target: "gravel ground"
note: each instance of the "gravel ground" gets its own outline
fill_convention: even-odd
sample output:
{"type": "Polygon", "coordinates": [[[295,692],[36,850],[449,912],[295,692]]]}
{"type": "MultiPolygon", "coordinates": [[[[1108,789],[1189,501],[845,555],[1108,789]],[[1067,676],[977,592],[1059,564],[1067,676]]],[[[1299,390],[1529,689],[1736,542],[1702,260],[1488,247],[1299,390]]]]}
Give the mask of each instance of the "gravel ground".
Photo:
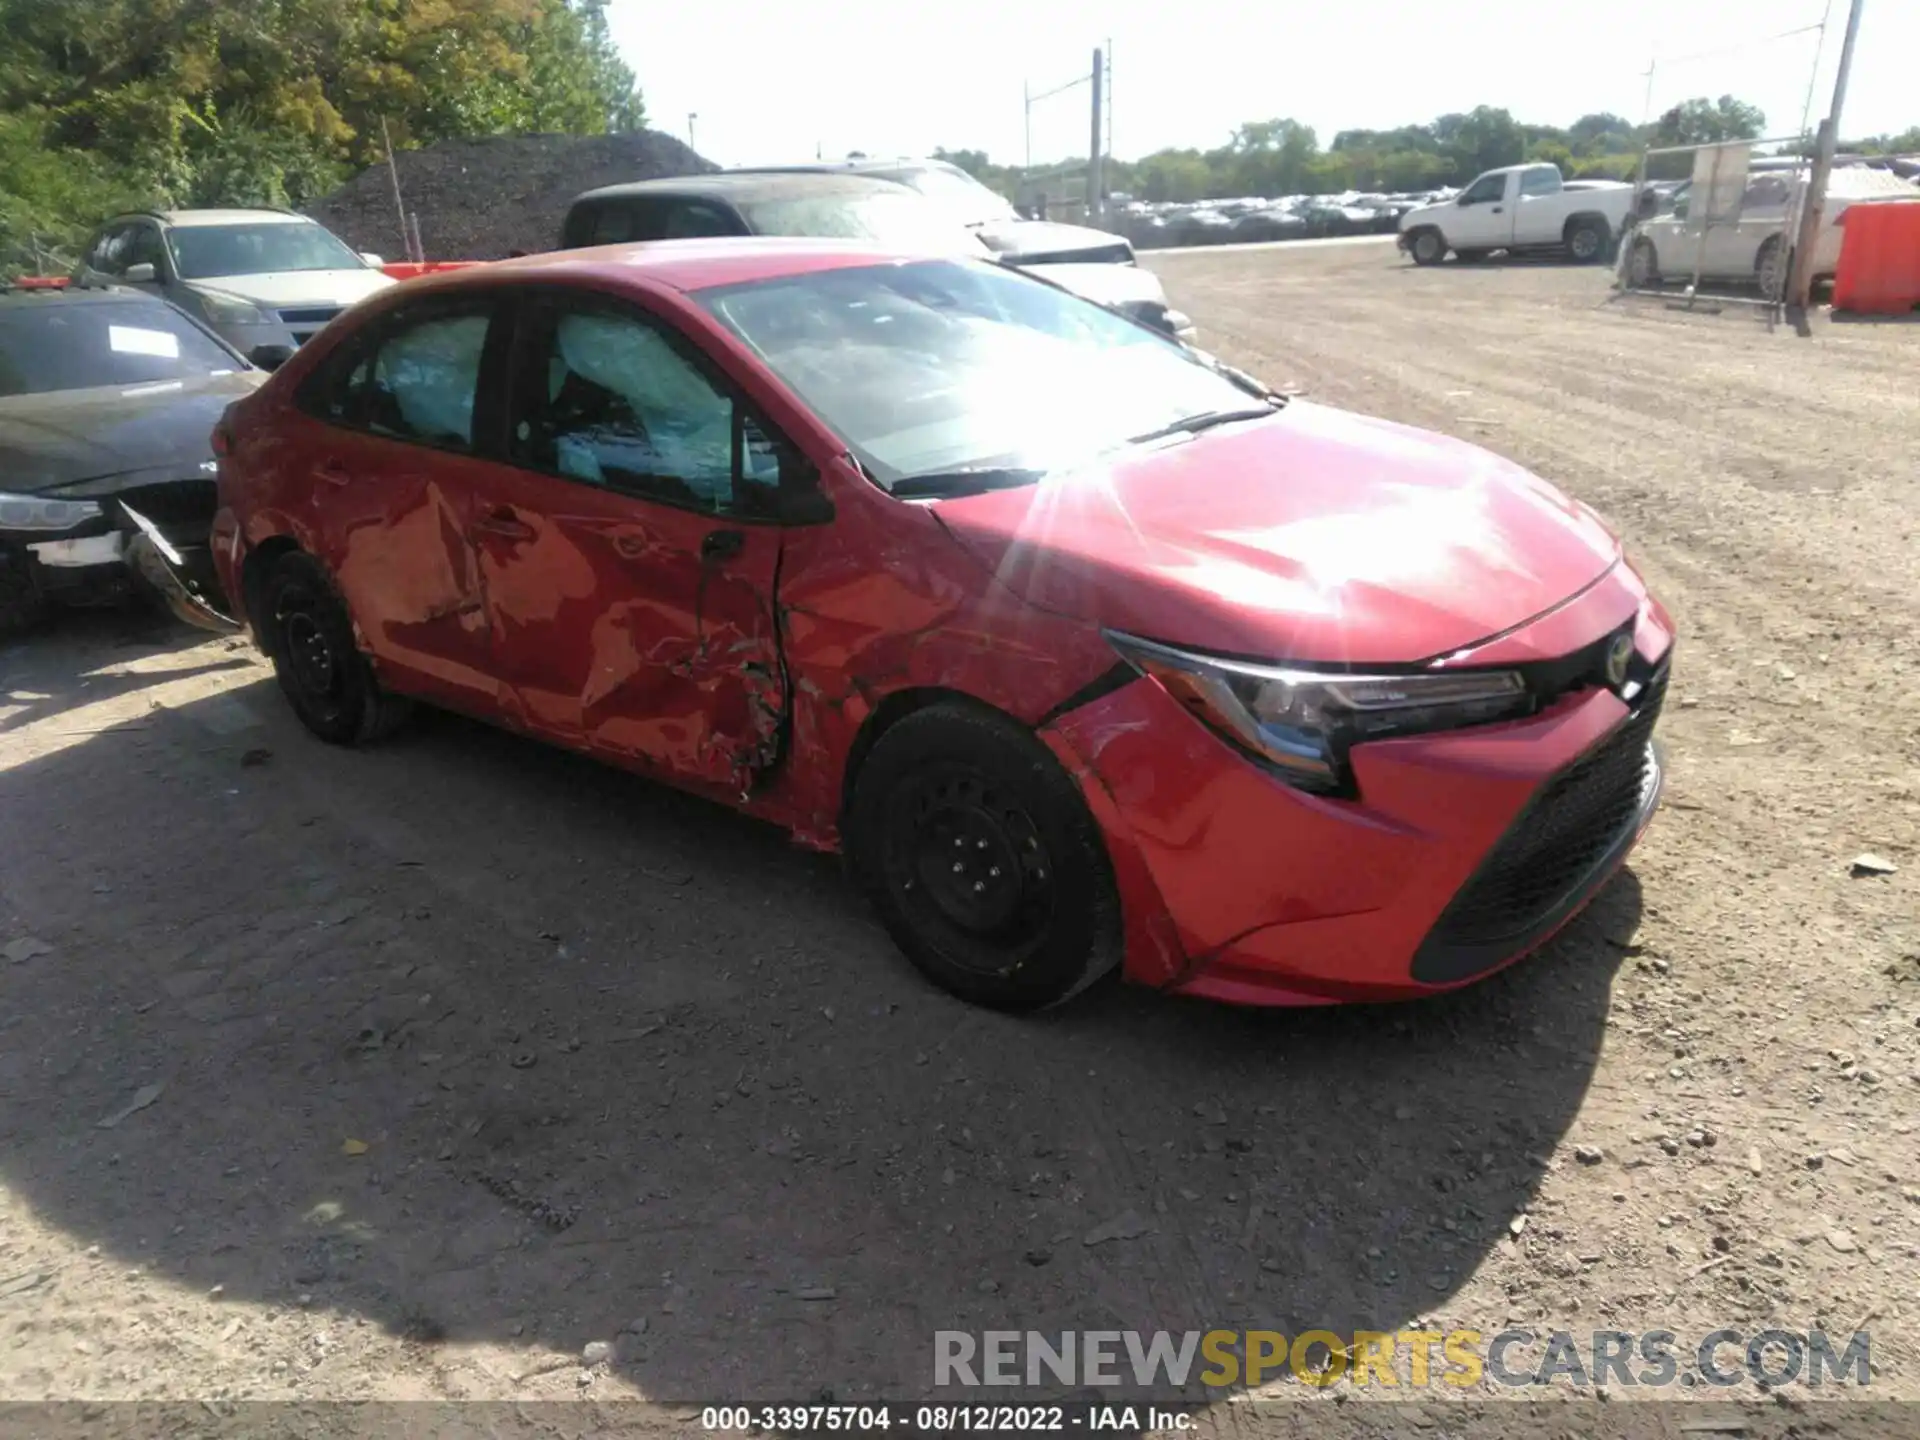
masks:
{"type": "Polygon", "coordinates": [[[308,740],[248,648],[120,616],[76,617],[0,659],[0,1399],[372,1399],[917,1397],[928,1391],[935,1329],[1436,1328],[1871,1329],[1877,1395],[1920,1400],[1920,1148],[1913,1137],[1920,1070],[1920,471],[1920,326],[1817,323],[1810,340],[1729,314],[1608,303],[1601,272],[1548,266],[1411,269],[1385,245],[1162,257],[1169,291],[1225,357],[1327,401],[1468,436],[1568,486],[1615,522],[1680,623],[1668,802],[1628,871],[1543,954],[1468,992],[1424,1005],[1258,1014],[1112,991],[1049,1020],[976,1013],[918,983],[830,865],[722,811],[460,720],[431,716],[382,748],[348,754],[308,740]],[[1885,857],[1894,874],[1853,874],[1862,851],[1885,857]]]}

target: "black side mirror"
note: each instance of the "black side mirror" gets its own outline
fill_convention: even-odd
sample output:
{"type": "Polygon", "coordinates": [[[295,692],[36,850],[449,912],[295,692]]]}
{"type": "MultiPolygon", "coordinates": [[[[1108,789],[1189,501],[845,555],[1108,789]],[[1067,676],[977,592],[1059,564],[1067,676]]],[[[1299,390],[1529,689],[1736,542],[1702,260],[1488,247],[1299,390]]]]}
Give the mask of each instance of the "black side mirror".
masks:
{"type": "Polygon", "coordinates": [[[262,369],[270,371],[277,369],[295,354],[293,347],[281,344],[263,344],[254,348],[247,357],[252,364],[262,369]]]}

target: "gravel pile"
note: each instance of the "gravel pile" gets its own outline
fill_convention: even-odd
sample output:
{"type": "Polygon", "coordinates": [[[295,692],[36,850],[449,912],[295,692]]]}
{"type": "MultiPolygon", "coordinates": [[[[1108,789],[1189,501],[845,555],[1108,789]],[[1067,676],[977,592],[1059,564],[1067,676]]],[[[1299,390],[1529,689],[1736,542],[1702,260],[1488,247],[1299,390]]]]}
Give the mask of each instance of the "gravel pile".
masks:
{"type": "MultiPolygon", "coordinates": [[[[535,251],[553,248],[568,203],[580,192],[611,183],[714,171],[719,168],[670,135],[643,131],[613,136],[520,135],[445,142],[397,155],[401,188],[408,211],[417,213],[427,259],[501,259],[514,249],[535,251]]],[[[387,165],[372,166],[330,196],[309,205],[305,211],[359,250],[374,251],[393,261],[405,258],[387,165]]]]}

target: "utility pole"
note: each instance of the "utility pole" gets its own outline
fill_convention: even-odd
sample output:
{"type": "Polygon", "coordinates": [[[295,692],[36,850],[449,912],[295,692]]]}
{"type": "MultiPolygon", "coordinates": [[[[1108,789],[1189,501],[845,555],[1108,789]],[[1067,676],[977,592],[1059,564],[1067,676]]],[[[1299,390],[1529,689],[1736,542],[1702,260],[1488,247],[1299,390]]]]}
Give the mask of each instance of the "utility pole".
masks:
{"type": "Polygon", "coordinates": [[[381,118],[382,135],[402,242],[402,253],[411,258],[413,248],[394,155],[387,120],[384,114],[381,118]]]}
{"type": "Polygon", "coordinates": [[[1091,82],[1092,87],[1090,156],[1087,174],[1087,206],[1089,219],[1097,220],[1103,212],[1102,157],[1104,135],[1102,114],[1103,98],[1103,51],[1097,47],[1093,52],[1091,82]]]}
{"type": "Polygon", "coordinates": [[[1113,156],[1113,57],[1110,36],[1105,43],[1105,88],[1104,101],[1105,115],[1104,156],[1109,159],[1113,156]]]}
{"type": "Polygon", "coordinates": [[[688,122],[689,148],[697,150],[697,145],[695,139],[695,128],[697,117],[697,112],[688,112],[688,122]]]}
{"type": "Polygon", "coordinates": [[[1789,303],[1804,310],[1810,301],[1814,253],[1834,156],[1864,0],[1852,0],[1837,70],[1829,116],[1820,125],[1816,155],[1802,198],[1788,297],[1789,303]]]}
{"type": "Polygon", "coordinates": [[[1023,81],[1023,98],[1025,157],[1023,169],[1030,171],[1033,164],[1031,130],[1031,109],[1032,101],[1030,83],[1023,81]]]}

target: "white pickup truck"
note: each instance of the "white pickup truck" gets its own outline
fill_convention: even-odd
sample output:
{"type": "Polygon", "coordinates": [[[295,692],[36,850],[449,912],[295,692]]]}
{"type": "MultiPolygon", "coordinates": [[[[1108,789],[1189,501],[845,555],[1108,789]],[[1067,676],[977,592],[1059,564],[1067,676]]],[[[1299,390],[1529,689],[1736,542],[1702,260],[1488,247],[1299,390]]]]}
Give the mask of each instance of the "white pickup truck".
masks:
{"type": "Polygon", "coordinates": [[[1437,264],[1451,251],[1462,261],[1478,261],[1498,249],[1515,253],[1558,252],[1584,264],[1603,261],[1624,230],[1633,202],[1633,185],[1611,181],[1565,181],[1556,165],[1537,164],[1501,168],[1483,173],[1450,200],[1414,209],[1401,217],[1398,244],[1419,265],[1437,264]]]}

